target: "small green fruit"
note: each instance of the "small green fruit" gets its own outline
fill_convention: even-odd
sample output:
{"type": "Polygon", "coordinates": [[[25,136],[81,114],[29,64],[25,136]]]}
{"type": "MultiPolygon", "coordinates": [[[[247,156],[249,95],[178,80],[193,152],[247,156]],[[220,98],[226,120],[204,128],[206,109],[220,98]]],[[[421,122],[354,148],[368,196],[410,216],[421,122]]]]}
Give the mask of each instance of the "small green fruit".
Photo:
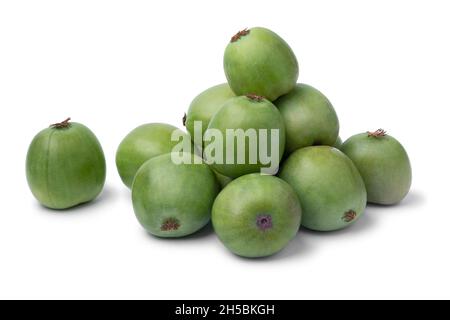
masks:
{"type": "Polygon", "coordinates": [[[412,177],[411,167],[408,155],[402,145],[394,138],[386,134],[384,130],[380,129],[374,132],[363,133],[352,136],[344,143],[341,150],[353,161],[361,174],[366,186],[368,197],[368,201],[372,203],[387,205],[398,203],[406,196],[410,189],[412,177]]]}
{"type": "Polygon", "coordinates": [[[132,188],[132,198],[134,211],[139,222],[149,233],[161,237],[181,237],[194,233],[206,225],[210,219],[211,209],[215,198],[219,191],[219,185],[211,169],[197,156],[190,153],[189,157],[193,160],[192,164],[175,164],[172,160],[172,154],[165,154],[148,160],[137,172],[132,188]]]}
{"type": "Polygon", "coordinates": [[[297,60],[292,50],[286,42],[274,32],[264,28],[257,27],[248,30],[246,29],[236,34],[226,48],[224,56],[224,70],[230,86],[236,95],[254,94],[263,96],[272,101],[292,90],[297,82],[299,69],[297,60]]]}
{"type": "Polygon", "coordinates": [[[79,123],[69,122],[70,118],[62,122],[55,124],[37,134],[29,146],[26,162],[26,174],[29,186],[34,196],[42,205],[54,209],[66,209],[95,199],[103,189],[106,175],[106,166],[103,151],[99,142],[94,134],[86,127],[79,123]]]}
{"type": "Polygon", "coordinates": [[[296,192],[302,204],[303,213],[302,224],[306,228],[319,231],[329,231],[341,229],[350,225],[356,221],[364,211],[366,204],[366,192],[364,183],[356,167],[348,157],[337,149],[327,146],[314,146],[296,150],[284,163],[280,172],[280,177],[291,185],[296,192]]]}
{"type": "Polygon", "coordinates": [[[220,133],[220,139],[224,141],[220,146],[223,157],[219,157],[223,163],[217,163],[220,161],[212,161],[212,154],[217,152],[209,152],[210,147],[215,146],[217,138],[211,138],[211,141],[205,141],[205,157],[211,164],[212,168],[221,174],[231,178],[235,178],[246,174],[258,172],[263,168],[272,167],[277,171],[280,159],[283,155],[285,142],[285,130],[283,121],[281,115],[276,107],[268,100],[258,96],[250,95],[232,98],[228,100],[212,119],[205,134],[205,137],[214,132],[220,133]],[[272,151],[278,153],[278,155],[272,153],[272,163],[263,163],[261,155],[261,145],[266,145],[269,153],[272,151]],[[227,146],[234,143],[234,156],[231,162],[227,162],[227,146]],[[244,158],[240,164],[237,150],[240,145],[246,147],[243,151],[244,158]],[[230,129],[238,134],[238,130],[243,133],[240,140],[237,135],[229,136],[226,132],[230,129]],[[250,135],[243,137],[244,134],[249,132],[255,133],[255,135],[250,135]],[[260,134],[264,129],[267,134],[266,137],[260,134]],[[249,140],[249,136],[255,137],[253,142],[249,140]],[[274,138],[275,143],[272,143],[272,133],[274,138]],[[276,139],[275,131],[279,135],[276,139]]]}
{"type": "Polygon", "coordinates": [[[290,93],[278,99],[275,103],[283,117],[286,128],[286,149],[287,153],[291,153],[296,150],[305,147],[315,145],[325,145],[332,146],[336,141],[339,131],[339,123],[337,115],[330,101],[318,90],[306,84],[298,84],[290,93]]]}
{"type": "Polygon", "coordinates": [[[141,165],[153,157],[172,152],[173,149],[180,141],[172,141],[171,137],[174,131],[180,136],[190,142],[190,136],[172,125],[160,123],[151,123],[139,126],[132,131],[123,139],[118,148],[116,155],[116,165],[120,176],[123,182],[127,187],[131,188],[134,177],[141,165]]]}
{"type": "Polygon", "coordinates": [[[301,214],[301,208],[300,203],[294,191],[288,184],[277,177],[257,174],[249,174],[241,177],[231,182],[217,197],[213,206],[212,221],[215,232],[226,247],[235,254],[246,257],[262,257],[271,255],[283,249],[296,235],[300,226],[301,214]]]}
{"type": "Polygon", "coordinates": [[[190,134],[192,139],[195,137],[194,132],[194,121],[201,121],[202,123],[201,139],[208,126],[211,119],[223,105],[227,100],[235,96],[227,83],[225,83],[210,88],[204,91],[194,98],[190,105],[184,122],[187,130],[190,134]]]}

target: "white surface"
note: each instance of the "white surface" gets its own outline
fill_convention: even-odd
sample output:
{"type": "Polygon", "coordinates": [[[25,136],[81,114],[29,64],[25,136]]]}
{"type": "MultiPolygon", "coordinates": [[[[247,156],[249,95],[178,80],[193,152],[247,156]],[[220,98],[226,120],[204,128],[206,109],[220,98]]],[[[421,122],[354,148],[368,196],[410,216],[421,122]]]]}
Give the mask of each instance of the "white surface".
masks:
{"type": "Polygon", "coordinates": [[[0,95],[1,143],[0,276],[0,298],[380,298],[449,298],[450,237],[448,127],[450,78],[449,5],[446,1],[96,1],[2,1],[0,5],[0,95]],[[402,142],[409,153],[413,168],[413,190],[403,203],[394,207],[368,207],[366,215],[350,229],[328,234],[301,231],[293,243],[279,255],[263,260],[244,260],[229,254],[210,229],[183,240],[161,240],[146,234],[135,219],[128,190],[122,185],[115,168],[114,157],[117,145],[130,130],[143,123],[161,121],[181,126],[181,118],[192,98],[202,90],[225,80],[222,68],[223,51],[230,37],[242,27],[265,26],[280,34],[293,48],[300,62],[300,81],[311,84],[325,93],[333,103],[340,117],[342,138],[381,126],[402,142]],[[65,212],[50,211],[39,206],[30,193],[25,180],[24,163],[29,142],[39,130],[68,116],[91,127],[102,143],[108,162],[107,186],[101,197],[94,203],[65,212]]]}

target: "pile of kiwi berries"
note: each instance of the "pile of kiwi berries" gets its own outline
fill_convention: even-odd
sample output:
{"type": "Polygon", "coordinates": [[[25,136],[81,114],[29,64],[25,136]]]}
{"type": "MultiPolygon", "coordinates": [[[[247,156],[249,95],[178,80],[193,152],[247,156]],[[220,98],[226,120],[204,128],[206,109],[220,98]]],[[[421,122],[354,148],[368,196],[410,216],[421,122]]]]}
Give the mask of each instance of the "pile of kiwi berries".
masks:
{"type": "MultiPolygon", "coordinates": [[[[225,50],[224,67],[227,82],[209,88],[194,98],[183,119],[187,133],[171,125],[159,123],[145,124],[134,129],[121,141],[116,154],[116,165],[123,183],[131,189],[134,212],[141,225],[150,233],[159,237],[182,237],[195,233],[211,221],[215,232],[224,245],[235,254],[246,257],[264,257],[280,252],[297,234],[301,226],[314,231],[333,231],[348,227],[356,222],[364,212],[367,202],[383,205],[392,205],[401,201],[408,193],[411,185],[411,167],[407,153],[400,143],[381,129],[357,134],[342,142],[339,136],[339,121],[332,104],[322,92],[307,84],[298,83],[299,65],[294,52],[280,36],[265,28],[257,27],[240,31],[232,37],[225,50]],[[235,158],[221,163],[211,161],[208,151],[212,132],[221,133],[224,138],[223,145],[228,145],[235,138],[226,134],[229,129],[245,131],[252,128],[278,132],[273,141],[272,137],[257,136],[257,145],[246,145],[244,161],[235,158]],[[249,161],[251,151],[259,151],[259,141],[277,145],[270,155],[276,171],[261,173],[267,165],[260,151],[253,162],[249,161]],[[177,150],[179,138],[189,142],[186,149],[177,150]],[[174,153],[190,161],[174,162],[174,153]]],[[[27,158],[27,178],[33,194],[45,206],[57,209],[65,209],[93,199],[101,192],[105,179],[105,162],[101,146],[91,131],[83,125],[66,120],[40,132],[31,143],[27,158]]]]}

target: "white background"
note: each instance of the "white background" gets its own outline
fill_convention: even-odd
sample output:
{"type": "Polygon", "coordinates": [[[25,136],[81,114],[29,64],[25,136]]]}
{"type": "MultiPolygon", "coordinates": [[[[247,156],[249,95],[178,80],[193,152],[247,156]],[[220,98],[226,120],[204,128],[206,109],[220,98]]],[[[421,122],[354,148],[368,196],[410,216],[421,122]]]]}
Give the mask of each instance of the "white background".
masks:
{"type": "Polygon", "coordinates": [[[0,216],[0,298],[255,298],[450,298],[450,237],[448,128],[450,101],[450,9],[447,1],[108,1],[15,1],[0,2],[0,135],[1,139],[0,216]],[[324,234],[301,230],[295,240],[281,253],[268,259],[246,260],[229,254],[209,228],[189,238],[177,240],[161,240],[146,234],[134,217],[128,190],[122,184],[115,169],[114,156],[119,142],[133,127],[148,122],[165,122],[180,126],[182,115],[195,95],[208,87],[225,81],[222,65],[223,51],[230,37],[241,28],[264,25],[281,35],[293,48],[300,63],[300,81],[313,85],[325,93],[333,103],[340,118],[342,137],[381,127],[401,141],[409,153],[413,168],[412,191],[400,205],[393,207],[369,206],[364,217],[352,227],[343,231],[324,234]],[[91,204],[63,212],[52,211],[39,206],[27,188],[24,166],[26,151],[33,136],[46,126],[68,116],[91,127],[102,143],[108,162],[107,184],[101,197],[91,204]]]}

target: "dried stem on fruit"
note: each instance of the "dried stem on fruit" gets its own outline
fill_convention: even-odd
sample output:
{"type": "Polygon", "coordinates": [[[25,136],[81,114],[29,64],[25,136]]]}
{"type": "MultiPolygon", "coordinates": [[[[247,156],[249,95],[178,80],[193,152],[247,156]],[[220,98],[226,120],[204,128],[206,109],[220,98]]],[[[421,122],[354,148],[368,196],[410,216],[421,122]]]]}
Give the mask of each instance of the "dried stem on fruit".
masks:
{"type": "Polygon", "coordinates": [[[348,211],[343,215],[342,220],[343,220],[348,223],[354,220],[357,216],[356,212],[354,210],[350,210],[348,211]]]}
{"type": "Polygon", "coordinates": [[[262,102],[260,101],[264,100],[264,98],[265,97],[254,94],[247,94],[246,97],[252,100],[258,102],[262,102]]]}
{"type": "Polygon", "coordinates": [[[66,128],[70,126],[70,122],[68,122],[72,119],[69,117],[68,118],[61,122],[52,124],[49,126],[52,128],[60,129],[62,128],[66,128]]]}
{"type": "Polygon", "coordinates": [[[231,41],[232,43],[237,41],[242,37],[248,35],[250,32],[251,31],[247,29],[249,28],[246,28],[242,30],[235,34],[231,39],[231,41]]]}
{"type": "Polygon", "coordinates": [[[369,137],[379,137],[386,136],[387,132],[386,131],[382,129],[379,129],[373,132],[368,131],[367,133],[369,137]]]}

